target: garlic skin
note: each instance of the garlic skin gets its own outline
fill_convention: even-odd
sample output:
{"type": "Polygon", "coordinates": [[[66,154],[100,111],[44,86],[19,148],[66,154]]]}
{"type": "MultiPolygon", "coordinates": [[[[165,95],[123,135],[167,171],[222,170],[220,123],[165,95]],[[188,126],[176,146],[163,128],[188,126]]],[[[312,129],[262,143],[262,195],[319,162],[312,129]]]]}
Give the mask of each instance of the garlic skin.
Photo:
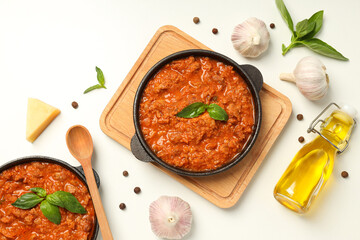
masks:
{"type": "Polygon", "coordinates": [[[254,17],[251,17],[242,23],[237,25],[234,30],[232,34],[231,39],[233,46],[239,53],[245,57],[253,58],[257,57],[262,53],[266,51],[269,45],[270,35],[268,31],[264,22],[254,17]]]}
{"type": "Polygon", "coordinates": [[[310,100],[318,100],[322,98],[326,95],[328,89],[329,83],[329,78],[326,72],[326,68],[322,62],[317,58],[311,56],[307,56],[300,60],[297,65],[292,74],[290,73],[284,73],[280,74],[280,80],[295,82],[299,90],[304,96],[310,100]]]}
{"type": "Polygon", "coordinates": [[[161,196],[160,198],[150,204],[149,213],[149,218],[151,225],[152,230],[157,237],[169,239],[180,239],[184,237],[191,229],[192,219],[192,213],[189,204],[180,198],[179,197],[161,196]]]}

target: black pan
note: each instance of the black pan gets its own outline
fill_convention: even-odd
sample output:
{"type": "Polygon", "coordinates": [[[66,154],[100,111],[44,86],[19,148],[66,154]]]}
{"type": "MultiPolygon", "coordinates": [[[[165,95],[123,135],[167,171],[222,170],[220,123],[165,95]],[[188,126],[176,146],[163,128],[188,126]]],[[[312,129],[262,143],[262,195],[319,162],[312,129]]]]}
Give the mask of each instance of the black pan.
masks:
{"type": "Polygon", "coordinates": [[[134,101],[133,112],[133,118],[136,132],[131,141],[131,150],[135,157],[140,160],[146,162],[154,162],[171,171],[178,174],[188,176],[207,176],[222,172],[232,167],[241,161],[251,149],[255,142],[260,130],[262,116],[261,103],[259,93],[262,87],[263,83],[262,75],[256,67],[247,64],[243,65],[239,65],[231,59],[219,53],[211,51],[198,49],[192,49],[179,52],[170,55],[164,58],[154,65],[147,73],[142,80],[137,90],[134,101]],[[199,172],[189,171],[172,166],[161,160],[150,148],[147,144],[143,136],[140,125],[139,116],[139,110],[142,94],[149,80],[164,66],[174,60],[188,57],[190,56],[201,57],[208,57],[222,62],[227,65],[231,65],[236,72],[245,80],[252,94],[254,100],[255,118],[254,130],[252,135],[243,150],[229,163],[215,170],[199,172]]]}
{"type": "MultiPolygon", "coordinates": [[[[81,166],[75,167],[72,166],[64,161],[49,157],[43,156],[27,156],[29,157],[24,157],[13,160],[8,162],[0,167],[0,173],[4,171],[17,165],[23,164],[31,162],[44,162],[56,164],[61,166],[75,174],[83,183],[87,186],[87,185],[84,172],[81,166]]],[[[99,230],[99,226],[96,216],[95,219],[95,225],[92,237],[91,236],[90,240],[96,240],[99,230]]],[[[93,169],[95,180],[98,188],[100,185],[100,179],[96,171],[94,170],[93,169]]],[[[89,189],[88,190],[90,193],[89,189]]]]}

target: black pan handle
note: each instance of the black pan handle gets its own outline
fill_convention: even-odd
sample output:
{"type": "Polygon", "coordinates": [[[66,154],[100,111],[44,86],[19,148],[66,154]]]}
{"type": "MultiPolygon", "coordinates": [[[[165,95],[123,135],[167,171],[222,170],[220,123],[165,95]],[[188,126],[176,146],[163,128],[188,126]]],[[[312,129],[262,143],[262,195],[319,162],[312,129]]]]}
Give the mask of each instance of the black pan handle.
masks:
{"type": "Polygon", "coordinates": [[[146,162],[152,162],[154,161],[151,157],[146,151],[140,142],[136,134],[132,137],[131,142],[131,150],[134,156],[139,160],[146,162]]]}
{"type": "Polygon", "coordinates": [[[254,84],[257,91],[258,93],[262,89],[263,83],[263,78],[261,72],[255,67],[251,65],[247,64],[243,65],[240,65],[240,66],[247,74],[250,78],[254,84]]]}
{"type": "MultiPolygon", "coordinates": [[[[93,169],[93,171],[95,179],[96,184],[99,189],[100,186],[100,178],[97,172],[93,169]]],[[[81,172],[81,174],[85,176],[84,170],[83,170],[82,166],[77,166],[79,167],[74,167],[81,172]]]]}

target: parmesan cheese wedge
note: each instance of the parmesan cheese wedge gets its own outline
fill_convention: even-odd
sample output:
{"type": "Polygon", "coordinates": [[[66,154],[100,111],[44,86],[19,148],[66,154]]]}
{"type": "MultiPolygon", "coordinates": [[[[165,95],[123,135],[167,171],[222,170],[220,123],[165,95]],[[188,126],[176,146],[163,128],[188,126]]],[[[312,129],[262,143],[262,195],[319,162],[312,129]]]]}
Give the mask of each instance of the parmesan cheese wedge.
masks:
{"type": "Polygon", "coordinates": [[[55,118],[60,114],[60,110],[37,99],[29,98],[28,101],[27,113],[26,132],[26,139],[30,142],[34,142],[38,137],[55,118]]]}

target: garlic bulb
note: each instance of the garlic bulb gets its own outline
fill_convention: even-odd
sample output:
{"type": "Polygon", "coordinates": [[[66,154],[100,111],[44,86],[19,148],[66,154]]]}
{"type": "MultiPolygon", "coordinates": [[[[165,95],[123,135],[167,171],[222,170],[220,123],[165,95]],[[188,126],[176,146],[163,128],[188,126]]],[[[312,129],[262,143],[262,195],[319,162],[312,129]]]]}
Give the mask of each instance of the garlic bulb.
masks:
{"type": "Polygon", "coordinates": [[[161,196],[159,199],[151,203],[149,211],[150,213],[149,220],[150,218],[151,228],[155,235],[161,238],[174,239],[180,239],[186,235],[191,229],[192,217],[192,213],[189,204],[178,197],[161,196]]]}
{"type": "Polygon", "coordinates": [[[326,68],[322,62],[318,59],[309,55],[308,57],[305,57],[299,61],[293,73],[284,73],[280,74],[280,79],[287,81],[295,82],[300,92],[306,97],[311,100],[318,100],[322,98],[326,95],[328,88],[329,82],[329,78],[326,72],[326,68]]]}
{"type": "Polygon", "coordinates": [[[231,38],[234,48],[241,54],[245,57],[253,58],[258,56],[262,53],[267,50],[269,43],[270,39],[270,35],[268,31],[264,22],[254,17],[252,17],[240,24],[235,27],[231,38]]]}

